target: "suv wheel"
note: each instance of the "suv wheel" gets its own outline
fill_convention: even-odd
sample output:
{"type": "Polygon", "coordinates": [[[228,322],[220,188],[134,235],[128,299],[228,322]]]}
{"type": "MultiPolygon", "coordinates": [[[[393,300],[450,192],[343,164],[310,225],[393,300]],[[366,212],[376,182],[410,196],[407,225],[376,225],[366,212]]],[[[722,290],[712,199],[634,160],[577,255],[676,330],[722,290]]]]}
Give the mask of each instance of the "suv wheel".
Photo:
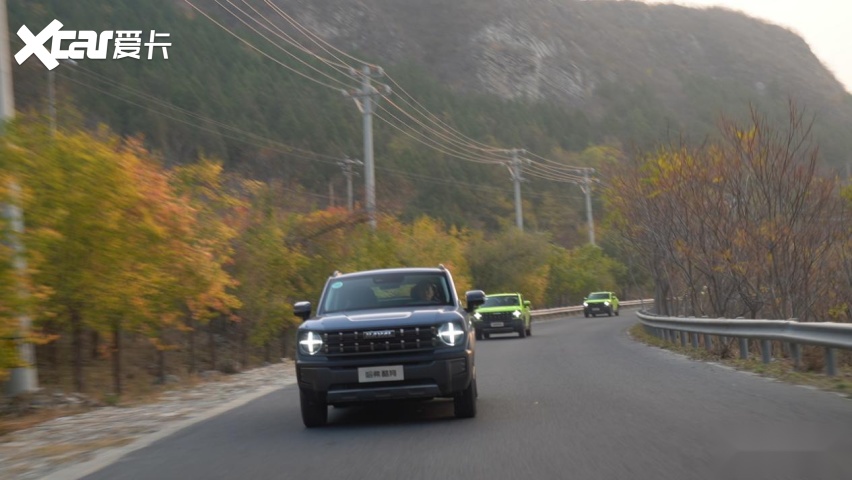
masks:
{"type": "Polygon", "coordinates": [[[527,336],[531,336],[531,322],[528,327],[526,329],[526,334],[527,336]]]}
{"type": "Polygon", "coordinates": [[[521,326],[518,332],[520,338],[525,338],[526,336],[526,330],[525,325],[521,324],[521,326]]]}
{"type": "Polygon", "coordinates": [[[475,336],[476,340],[483,340],[483,334],[481,330],[476,330],[475,332],[475,336]]]}
{"type": "Polygon", "coordinates": [[[608,309],[608,316],[613,316],[613,309],[614,308],[610,307],[608,309]]]}
{"type": "Polygon", "coordinates": [[[301,412],[304,425],[308,428],[319,427],[325,425],[327,422],[328,411],[326,403],[321,403],[311,400],[309,396],[300,389],[300,398],[301,412]]]}
{"type": "Polygon", "coordinates": [[[454,413],[457,418],[473,418],[476,414],[476,399],[477,395],[476,380],[474,377],[466,389],[454,397],[454,413]]]}

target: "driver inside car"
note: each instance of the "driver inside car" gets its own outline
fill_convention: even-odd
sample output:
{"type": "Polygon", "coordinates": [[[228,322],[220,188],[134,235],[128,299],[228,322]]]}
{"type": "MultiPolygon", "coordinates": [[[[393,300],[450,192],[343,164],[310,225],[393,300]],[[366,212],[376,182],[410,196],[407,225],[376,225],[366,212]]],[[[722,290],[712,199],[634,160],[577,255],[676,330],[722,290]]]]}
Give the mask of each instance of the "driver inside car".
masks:
{"type": "Polygon", "coordinates": [[[437,294],[437,290],[432,282],[425,281],[418,282],[412,289],[412,298],[418,301],[431,302],[439,301],[437,294]]]}

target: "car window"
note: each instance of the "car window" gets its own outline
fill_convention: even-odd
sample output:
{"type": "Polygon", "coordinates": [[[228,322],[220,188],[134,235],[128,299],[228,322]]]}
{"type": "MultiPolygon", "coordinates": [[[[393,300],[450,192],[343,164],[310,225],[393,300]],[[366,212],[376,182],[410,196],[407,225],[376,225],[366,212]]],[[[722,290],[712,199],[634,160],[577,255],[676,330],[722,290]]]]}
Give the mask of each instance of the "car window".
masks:
{"type": "Polygon", "coordinates": [[[453,305],[453,299],[446,276],[434,273],[400,274],[377,273],[372,275],[333,279],[327,285],[321,305],[322,313],[330,313],[361,310],[418,306],[453,305]]]}
{"type": "Polygon", "coordinates": [[[592,299],[607,299],[611,298],[609,293],[601,292],[595,292],[597,293],[593,293],[587,298],[592,299]]]}

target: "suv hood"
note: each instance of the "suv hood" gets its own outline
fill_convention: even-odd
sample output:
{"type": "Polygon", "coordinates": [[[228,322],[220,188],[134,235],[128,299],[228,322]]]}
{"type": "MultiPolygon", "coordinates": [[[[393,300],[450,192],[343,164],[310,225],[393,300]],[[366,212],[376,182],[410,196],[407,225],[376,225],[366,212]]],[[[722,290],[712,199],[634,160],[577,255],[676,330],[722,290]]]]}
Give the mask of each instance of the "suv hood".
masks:
{"type": "Polygon", "coordinates": [[[519,306],[500,306],[498,307],[479,307],[476,311],[480,313],[491,313],[504,312],[523,311],[523,307],[519,306]]]}
{"type": "Polygon", "coordinates": [[[343,330],[377,328],[382,328],[392,324],[395,328],[419,326],[439,323],[446,321],[458,321],[463,320],[462,316],[454,311],[454,307],[446,306],[442,307],[387,311],[379,310],[367,310],[355,312],[330,314],[312,319],[302,324],[306,328],[320,330],[332,330],[339,329],[343,330]]]}

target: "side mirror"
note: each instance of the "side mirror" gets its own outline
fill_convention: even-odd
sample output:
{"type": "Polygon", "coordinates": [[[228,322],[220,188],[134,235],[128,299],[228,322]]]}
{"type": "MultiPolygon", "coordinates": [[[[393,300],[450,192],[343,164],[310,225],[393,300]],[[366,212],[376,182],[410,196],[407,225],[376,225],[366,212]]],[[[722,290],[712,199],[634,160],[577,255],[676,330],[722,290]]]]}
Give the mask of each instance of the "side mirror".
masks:
{"type": "Polygon", "coordinates": [[[307,320],[310,317],[312,308],[311,302],[307,301],[301,301],[294,304],[294,315],[301,318],[303,322],[307,320]]]}
{"type": "Polygon", "coordinates": [[[485,292],[481,290],[470,290],[472,291],[467,291],[465,295],[466,299],[467,307],[464,309],[469,313],[474,311],[474,310],[485,302],[486,296],[485,292]]]}
{"type": "Polygon", "coordinates": [[[529,307],[531,306],[531,302],[527,300],[524,301],[524,306],[529,307]]]}

